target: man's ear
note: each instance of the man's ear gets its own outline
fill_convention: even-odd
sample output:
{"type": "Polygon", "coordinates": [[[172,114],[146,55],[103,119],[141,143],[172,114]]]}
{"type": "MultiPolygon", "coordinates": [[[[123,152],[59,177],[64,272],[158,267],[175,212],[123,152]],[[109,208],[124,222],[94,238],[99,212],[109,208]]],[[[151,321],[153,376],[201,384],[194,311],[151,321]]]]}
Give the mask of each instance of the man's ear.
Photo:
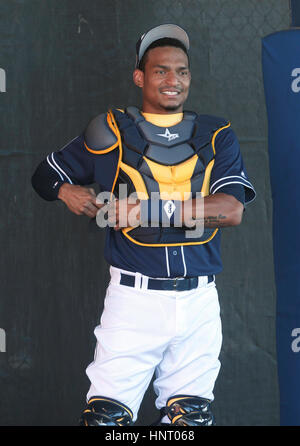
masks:
{"type": "Polygon", "coordinates": [[[138,88],[143,88],[144,84],[144,72],[138,69],[135,69],[133,73],[133,80],[136,86],[140,87],[138,88]]]}

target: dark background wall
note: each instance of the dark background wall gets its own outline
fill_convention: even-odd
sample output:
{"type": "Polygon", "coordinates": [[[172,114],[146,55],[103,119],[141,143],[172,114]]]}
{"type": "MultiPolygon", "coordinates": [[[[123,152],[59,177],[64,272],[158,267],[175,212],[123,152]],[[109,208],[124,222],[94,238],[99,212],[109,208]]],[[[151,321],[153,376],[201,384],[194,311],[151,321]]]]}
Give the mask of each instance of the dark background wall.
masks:
{"type": "Polygon", "coordinates": [[[292,0],[290,1],[291,9],[291,25],[294,27],[299,27],[300,25],[300,4],[298,0],[292,0]]]}
{"type": "MultiPolygon", "coordinates": [[[[193,80],[191,94],[186,107],[202,113],[211,113],[228,118],[238,135],[245,164],[258,193],[257,199],[246,212],[242,226],[224,230],[222,244],[224,271],[217,279],[223,322],[224,341],[221,356],[222,367],[215,390],[214,411],[219,425],[278,425],[278,397],[275,348],[275,292],[273,272],[271,229],[272,220],[267,147],[267,126],[261,70],[261,38],[269,33],[290,27],[289,0],[153,0],[97,0],[0,0],[0,66],[6,73],[6,89],[0,87],[0,184],[1,194],[0,327],[6,331],[6,351],[0,353],[0,425],[76,425],[84,403],[89,384],[84,369],[92,361],[95,344],[93,329],[99,323],[108,276],[108,266],[103,259],[103,232],[90,233],[87,218],[74,216],[59,202],[48,203],[40,199],[31,188],[30,178],[37,164],[50,152],[59,149],[82,131],[90,119],[110,106],[139,105],[140,97],[131,80],[135,57],[134,52],[135,43],[140,34],[161,23],[177,23],[188,31],[191,41],[191,56],[193,80]]],[[[154,405],[155,396],[149,387],[140,411],[138,424],[149,424],[157,415],[154,405]]]]}

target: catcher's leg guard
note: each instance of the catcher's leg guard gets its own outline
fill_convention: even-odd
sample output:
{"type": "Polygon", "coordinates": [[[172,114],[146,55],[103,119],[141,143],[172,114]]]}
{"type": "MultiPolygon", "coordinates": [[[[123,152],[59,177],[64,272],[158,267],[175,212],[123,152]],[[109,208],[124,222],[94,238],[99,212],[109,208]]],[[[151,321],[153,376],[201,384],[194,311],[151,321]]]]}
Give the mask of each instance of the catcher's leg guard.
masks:
{"type": "Polygon", "coordinates": [[[168,399],[165,409],[165,411],[171,421],[171,424],[181,426],[208,426],[215,425],[214,417],[210,409],[211,400],[195,396],[181,395],[176,395],[168,399]]]}
{"type": "Polygon", "coordinates": [[[98,396],[90,398],[90,399],[85,410],[83,412],[79,422],[79,426],[128,426],[133,424],[132,421],[133,415],[131,411],[128,407],[121,403],[115,400],[105,397],[98,396]]]}

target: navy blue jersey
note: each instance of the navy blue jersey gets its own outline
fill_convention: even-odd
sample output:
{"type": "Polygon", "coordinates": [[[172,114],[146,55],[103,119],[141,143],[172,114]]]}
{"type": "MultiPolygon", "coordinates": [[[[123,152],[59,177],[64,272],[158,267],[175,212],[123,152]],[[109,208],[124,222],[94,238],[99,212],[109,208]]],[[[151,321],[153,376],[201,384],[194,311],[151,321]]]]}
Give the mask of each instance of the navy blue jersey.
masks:
{"type": "MultiPolygon", "coordinates": [[[[128,271],[137,272],[152,277],[192,277],[219,273],[222,269],[222,265],[220,253],[220,242],[221,233],[220,229],[210,242],[199,245],[154,247],[142,246],[133,243],[124,236],[121,231],[116,231],[112,228],[107,227],[104,257],[109,264],[128,271]]],[[[114,177],[118,162],[118,149],[100,155],[90,152],[85,148],[83,135],[79,135],[61,149],[48,155],[46,159],[38,166],[32,178],[32,184],[37,193],[43,198],[50,201],[57,199],[59,187],[65,182],[78,185],[90,185],[97,182],[101,191],[111,191],[114,177]]],[[[233,131],[230,127],[217,134],[215,141],[216,156],[210,179],[210,194],[223,192],[231,194],[246,205],[255,199],[255,191],[248,177],[242,158],[238,141],[233,131]]]]}

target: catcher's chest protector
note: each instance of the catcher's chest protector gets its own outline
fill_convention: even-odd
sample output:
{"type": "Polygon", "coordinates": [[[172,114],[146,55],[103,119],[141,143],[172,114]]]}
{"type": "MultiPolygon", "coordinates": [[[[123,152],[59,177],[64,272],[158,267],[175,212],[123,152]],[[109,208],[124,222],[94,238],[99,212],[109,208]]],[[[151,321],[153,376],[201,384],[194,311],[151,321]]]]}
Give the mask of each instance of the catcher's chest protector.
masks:
{"type": "MultiPolygon", "coordinates": [[[[126,184],[128,197],[134,191],[141,200],[151,198],[151,192],[159,193],[161,199],[165,200],[172,199],[183,200],[196,196],[196,192],[201,192],[203,196],[207,196],[209,192],[210,175],[214,162],[215,151],[214,142],[217,132],[230,125],[219,118],[206,115],[198,115],[192,112],[185,112],[182,120],[179,124],[166,128],[154,125],[146,120],[136,107],[128,107],[124,113],[118,110],[113,110],[113,115],[120,133],[122,144],[117,181],[115,181],[113,192],[118,195],[119,184],[126,184]]],[[[138,227],[122,229],[123,234],[133,242],[145,246],[162,246],[193,245],[205,243],[212,240],[218,229],[205,229],[201,237],[187,237],[187,227],[138,227]]]]}

